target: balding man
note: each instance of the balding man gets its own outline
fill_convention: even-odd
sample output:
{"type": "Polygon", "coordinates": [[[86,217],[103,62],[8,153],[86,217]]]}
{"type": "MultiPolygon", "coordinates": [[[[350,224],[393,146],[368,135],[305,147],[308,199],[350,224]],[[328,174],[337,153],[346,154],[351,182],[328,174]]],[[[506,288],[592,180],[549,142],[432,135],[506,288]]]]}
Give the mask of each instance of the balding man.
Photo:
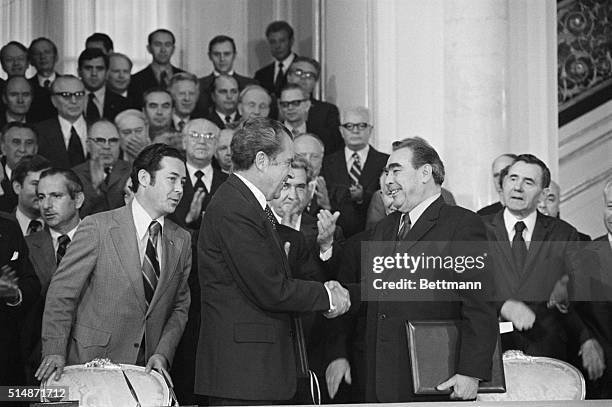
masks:
{"type": "Polygon", "coordinates": [[[90,159],[72,169],[82,182],[85,201],[80,210],[81,219],[91,214],[118,208],[124,205],[123,194],[123,188],[130,174],[131,167],[129,163],[123,160],[119,160],[120,144],[120,137],[116,126],[107,119],[100,119],[92,124],[89,129],[89,136],[87,144],[90,159]]]}
{"type": "Polygon", "coordinates": [[[33,97],[32,87],[28,81],[23,77],[19,76],[15,76],[8,79],[2,92],[2,101],[5,107],[5,112],[0,115],[0,130],[8,123],[12,122],[31,123],[32,119],[30,113],[33,97]]]}
{"type": "Polygon", "coordinates": [[[492,168],[493,184],[495,189],[499,196],[499,201],[478,210],[477,213],[482,216],[494,214],[500,211],[504,208],[503,200],[502,187],[500,181],[501,171],[511,165],[516,157],[515,154],[506,153],[499,156],[493,161],[492,168]]]}
{"type": "Polygon", "coordinates": [[[187,123],[184,129],[183,146],[185,150],[187,171],[187,178],[184,188],[183,197],[174,214],[176,222],[181,226],[196,230],[199,229],[202,214],[217,189],[226,179],[227,175],[215,169],[210,165],[216,149],[220,129],[213,123],[205,119],[194,119],[187,123]]]}
{"type": "Polygon", "coordinates": [[[248,85],[240,92],[238,100],[238,111],[241,117],[245,118],[254,117],[269,117],[272,99],[266,89],[258,85],[248,85]]]}
{"type": "Polygon", "coordinates": [[[303,156],[308,162],[312,171],[312,180],[309,184],[309,202],[306,204],[305,211],[314,217],[321,208],[331,210],[331,205],[329,200],[329,196],[325,179],[320,175],[325,151],[325,146],[318,136],[310,133],[306,133],[297,137],[294,141],[295,152],[297,156],[303,156]]]}
{"type": "Polygon", "coordinates": [[[237,109],[239,92],[238,82],[234,77],[223,74],[215,78],[212,89],[211,97],[213,104],[211,111],[205,117],[220,128],[225,128],[229,124],[238,121],[241,117],[237,109]]]}
{"type": "Polygon", "coordinates": [[[66,75],[56,79],[52,86],[52,102],[58,112],[57,116],[36,124],[35,127],[39,136],[39,154],[50,160],[53,167],[66,168],[71,168],[85,161],[85,148],[87,140],[87,125],[83,115],[87,99],[84,85],[76,76],[66,75]]]}

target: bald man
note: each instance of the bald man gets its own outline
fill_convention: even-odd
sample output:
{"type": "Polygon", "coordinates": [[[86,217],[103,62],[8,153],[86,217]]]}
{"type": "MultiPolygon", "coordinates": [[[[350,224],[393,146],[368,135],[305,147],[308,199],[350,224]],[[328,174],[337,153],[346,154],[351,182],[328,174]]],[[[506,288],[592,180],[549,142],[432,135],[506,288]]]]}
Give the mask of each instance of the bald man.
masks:
{"type": "Polygon", "coordinates": [[[494,189],[498,194],[500,200],[477,211],[477,213],[482,216],[494,214],[500,211],[504,208],[501,184],[500,179],[501,171],[511,165],[516,157],[515,154],[506,153],[497,157],[492,164],[492,173],[494,189]]]}

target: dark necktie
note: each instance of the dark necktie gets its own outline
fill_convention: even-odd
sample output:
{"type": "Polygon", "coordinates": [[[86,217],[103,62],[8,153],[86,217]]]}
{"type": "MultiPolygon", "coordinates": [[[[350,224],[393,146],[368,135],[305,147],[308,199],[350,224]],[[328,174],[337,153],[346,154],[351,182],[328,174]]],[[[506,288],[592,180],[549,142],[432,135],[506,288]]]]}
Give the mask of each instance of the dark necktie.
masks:
{"type": "Polygon", "coordinates": [[[168,74],[166,71],[162,71],[160,74],[160,84],[162,88],[165,88],[167,85],[168,74]]]}
{"type": "Polygon", "coordinates": [[[279,68],[276,77],[274,81],[274,86],[276,93],[280,93],[280,91],[283,85],[283,75],[284,77],[283,68],[283,63],[279,61],[278,68],[279,68]]]}
{"type": "Polygon", "coordinates": [[[522,232],[526,229],[526,225],[523,221],[519,221],[514,224],[515,234],[512,243],[512,251],[516,269],[517,271],[522,272],[524,267],[525,261],[527,254],[527,248],[526,243],[523,237],[522,232]]]}
{"type": "Polygon", "coordinates": [[[278,222],[269,205],[266,205],[265,209],[265,213],[268,220],[272,225],[273,229],[276,230],[278,225],[278,222]]]}
{"type": "Polygon", "coordinates": [[[148,306],[152,300],[160,275],[160,268],[156,250],[157,242],[161,228],[160,222],[152,221],[148,228],[149,234],[142,266],[143,282],[146,301],[148,306]]]}
{"type": "Polygon", "coordinates": [[[398,241],[402,241],[406,240],[406,238],[410,230],[411,226],[411,220],[408,213],[404,213],[401,217],[399,230],[397,234],[396,240],[398,241]]]}
{"type": "Polygon", "coordinates": [[[94,93],[89,93],[89,98],[86,111],[86,119],[88,123],[92,123],[101,118],[100,113],[97,106],[95,102],[96,97],[94,93]]]}
{"type": "Polygon", "coordinates": [[[227,124],[231,123],[232,119],[231,121],[231,117],[230,115],[226,115],[225,118],[225,123],[227,124]]]}
{"type": "Polygon", "coordinates": [[[353,160],[353,162],[349,172],[349,175],[354,185],[355,184],[359,184],[359,180],[361,175],[361,167],[360,158],[358,154],[359,153],[354,152],[352,156],[353,160]]]}
{"type": "Polygon", "coordinates": [[[29,235],[37,232],[41,230],[42,228],[42,223],[38,220],[31,220],[29,223],[27,230],[26,235],[29,235]]]}
{"type": "Polygon", "coordinates": [[[204,194],[208,194],[208,191],[203,181],[203,177],[204,173],[200,170],[197,170],[194,175],[196,176],[196,181],[194,185],[194,191],[198,191],[196,190],[201,189],[206,193],[204,194]]]}
{"type": "Polygon", "coordinates": [[[110,175],[112,171],[113,167],[111,166],[108,166],[104,167],[104,174],[105,172],[104,182],[107,186],[108,185],[110,177],[110,175]]]}
{"type": "Polygon", "coordinates": [[[67,247],[71,240],[68,235],[62,235],[58,237],[58,246],[56,254],[56,259],[57,263],[55,264],[59,265],[66,252],[67,247]]]}
{"type": "Polygon", "coordinates": [[[71,128],[71,132],[68,147],[68,154],[71,167],[75,166],[85,161],[85,157],[82,146],[81,141],[78,134],[73,126],[71,128]]]}
{"type": "Polygon", "coordinates": [[[44,80],[43,85],[45,89],[47,89],[50,87],[51,81],[49,79],[45,79],[47,80],[44,80]]]}
{"type": "Polygon", "coordinates": [[[185,124],[185,121],[184,120],[180,120],[178,123],[178,128],[179,132],[182,132],[184,128],[185,124]]]}

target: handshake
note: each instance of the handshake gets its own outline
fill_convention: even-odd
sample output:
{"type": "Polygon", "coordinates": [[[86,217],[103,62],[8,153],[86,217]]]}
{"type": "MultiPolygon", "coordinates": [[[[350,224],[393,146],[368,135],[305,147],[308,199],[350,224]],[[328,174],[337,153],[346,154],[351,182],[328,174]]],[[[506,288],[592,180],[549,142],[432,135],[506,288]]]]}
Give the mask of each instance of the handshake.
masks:
{"type": "Polygon", "coordinates": [[[330,319],[335,318],[347,312],[351,306],[350,297],[348,290],[342,286],[339,282],[332,280],[324,283],[326,288],[328,289],[331,294],[331,306],[329,311],[324,314],[324,316],[330,319]]]}

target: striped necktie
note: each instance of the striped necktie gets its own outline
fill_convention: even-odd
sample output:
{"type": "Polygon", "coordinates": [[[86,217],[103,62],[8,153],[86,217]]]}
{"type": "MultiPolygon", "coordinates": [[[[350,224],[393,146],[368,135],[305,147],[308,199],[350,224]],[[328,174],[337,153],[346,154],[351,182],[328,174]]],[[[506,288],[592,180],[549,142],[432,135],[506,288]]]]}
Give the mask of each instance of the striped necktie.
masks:
{"type": "Polygon", "coordinates": [[[66,252],[68,244],[69,244],[71,240],[69,236],[67,235],[62,235],[58,237],[58,247],[56,253],[56,265],[59,265],[66,252]]]}
{"type": "Polygon", "coordinates": [[[147,306],[150,304],[160,276],[160,268],[156,249],[158,237],[161,230],[161,225],[156,221],[152,221],[148,228],[149,232],[149,235],[146,247],[142,268],[145,297],[147,302],[147,306]]]}
{"type": "Polygon", "coordinates": [[[408,213],[404,213],[401,217],[399,230],[397,236],[397,241],[404,241],[406,238],[411,227],[411,220],[408,213]]]}
{"type": "Polygon", "coordinates": [[[357,152],[354,152],[352,155],[353,162],[350,169],[349,174],[350,177],[353,184],[358,184],[361,182],[359,182],[361,174],[361,167],[360,158],[357,152]]]}

